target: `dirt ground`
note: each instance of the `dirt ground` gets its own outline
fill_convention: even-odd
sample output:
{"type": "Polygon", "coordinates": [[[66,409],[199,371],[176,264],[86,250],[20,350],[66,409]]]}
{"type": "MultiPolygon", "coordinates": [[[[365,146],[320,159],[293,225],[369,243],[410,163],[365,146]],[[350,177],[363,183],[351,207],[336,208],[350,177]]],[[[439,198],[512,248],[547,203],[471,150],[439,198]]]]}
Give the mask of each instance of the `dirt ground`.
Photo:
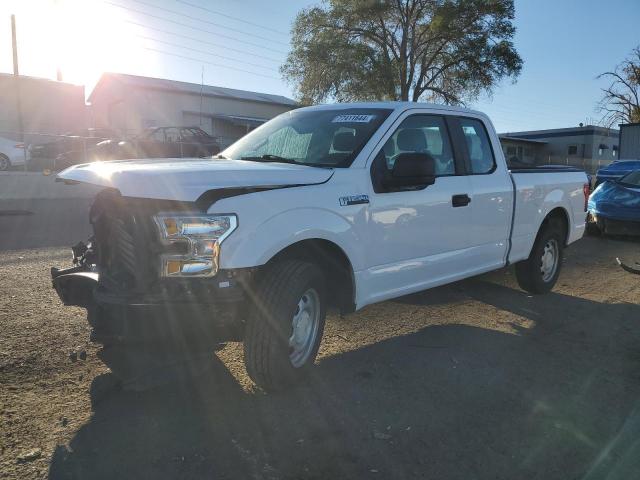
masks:
{"type": "Polygon", "coordinates": [[[105,479],[143,478],[162,479],[327,479],[331,478],[438,479],[640,479],[640,279],[616,267],[614,257],[640,258],[640,242],[588,237],[566,251],[564,269],[554,294],[532,298],[516,287],[512,271],[506,270],[370,307],[345,318],[329,317],[316,372],[309,382],[287,393],[266,395],[254,388],[244,369],[240,344],[230,344],[204,361],[205,371],[144,392],[120,391],[90,341],[83,309],[63,308],[50,286],[48,266],[65,265],[69,257],[66,249],[52,248],[0,252],[0,446],[0,478],[105,479]],[[70,360],[72,350],[87,350],[87,359],[70,360]]]}

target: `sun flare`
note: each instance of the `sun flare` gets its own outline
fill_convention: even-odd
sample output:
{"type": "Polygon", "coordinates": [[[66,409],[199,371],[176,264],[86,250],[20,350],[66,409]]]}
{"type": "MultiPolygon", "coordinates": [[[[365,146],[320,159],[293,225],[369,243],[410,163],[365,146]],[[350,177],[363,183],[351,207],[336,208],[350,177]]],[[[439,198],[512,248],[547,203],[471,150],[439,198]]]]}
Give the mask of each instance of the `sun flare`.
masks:
{"type": "Polygon", "coordinates": [[[115,2],[100,0],[36,0],[10,1],[2,7],[7,7],[8,12],[16,15],[21,73],[55,78],[58,70],[65,81],[92,87],[103,72],[110,71],[134,73],[142,68],[150,67],[151,57],[145,49],[145,40],[139,37],[142,32],[139,26],[133,25],[131,14],[126,8],[117,7],[115,2]]]}
{"type": "Polygon", "coordinates": [[[127,22],[127,13],[123,10],[98,0],[63,0],[56,3],[60,22],[63,27],[58,41],[57,56],[63,77],[70,81],[86,84],[94,83],[103,71],[128,71],[144,62],[143,50],[139,48],[141,41],[136,37],[132,27],[127,22]]]}

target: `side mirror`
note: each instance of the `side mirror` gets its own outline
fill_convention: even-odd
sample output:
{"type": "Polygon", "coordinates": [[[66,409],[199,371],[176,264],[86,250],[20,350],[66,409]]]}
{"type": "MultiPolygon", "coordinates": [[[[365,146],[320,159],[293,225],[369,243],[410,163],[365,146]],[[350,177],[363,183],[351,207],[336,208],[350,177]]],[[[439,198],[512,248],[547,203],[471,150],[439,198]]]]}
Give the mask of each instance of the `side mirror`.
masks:
{"type": "Polygon", "coordinates": [[[392,171],[386,174],[383,180],[384,188],[395,189],[412,188],[416,187],[423,188],[435,182],[435,161],[431,155],[424,153],[401,153],[396,157],[392,171]]]}

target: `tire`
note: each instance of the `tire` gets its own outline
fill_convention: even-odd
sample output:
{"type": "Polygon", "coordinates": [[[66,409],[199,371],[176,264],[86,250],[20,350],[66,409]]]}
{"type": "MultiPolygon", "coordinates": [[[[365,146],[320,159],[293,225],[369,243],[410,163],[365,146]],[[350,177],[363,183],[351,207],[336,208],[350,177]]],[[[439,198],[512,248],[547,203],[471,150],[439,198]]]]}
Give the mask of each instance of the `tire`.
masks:
{"type": "Polygon", "coordinates": [[[516,263],[516,276],[519,286],[524,290],[533,294],[541,294],[548,293],[555,286],[561,270],[562,262],[562,256],[565,240],[565,232],[561,222],[556,219],[549,219],[539,232],[528,259],[516,263]]]}
{"type": "Polygon", "coordinates": [[[10,169],[11,165],[9,158],[4,155],[0,154],[0,171],[6,171],[10,169]]]}
{"type": "Polygon", "coordinates": [[[297,382],[309,374],[317,354],[323,333],[326,313],[326,289],[324,275],[318,267],[310,263],[296,260],[284,260],[269,267],[260,280],[246,328],[244,343],[244,355],[246,368],[251,379],[260,387],[266,391],[274,391],[281,390],[297,382]],[[293,324],[298,325],[297,336],[293,324]]]}

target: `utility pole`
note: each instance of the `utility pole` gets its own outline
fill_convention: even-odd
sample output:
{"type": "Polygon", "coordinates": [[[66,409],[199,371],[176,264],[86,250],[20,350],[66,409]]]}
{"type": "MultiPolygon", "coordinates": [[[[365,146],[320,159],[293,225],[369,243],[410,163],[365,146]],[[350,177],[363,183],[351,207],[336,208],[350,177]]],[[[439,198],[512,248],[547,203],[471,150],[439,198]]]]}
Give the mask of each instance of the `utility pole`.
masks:
{"type": "Polygon", "coordinates": [[[19,139],[20,143],[23,145],[24,165],[24,170],[27,171],[27,147],[24,141],[24,130],[22,114],[21,95],[19,72],[16,27],[15,15],[11,14],[12,45],[13,59],[14,82],[16,94],[16,105],[18,121],[19,139]]]}
{"type": "Polygon", "coordinates": [[[17,45],[16,28],[15,15],[11,14],[11,19],[12,43],[13,59],[13,67],[14,75],[17,76],[19,75],[18,58],[17,45]]]}

